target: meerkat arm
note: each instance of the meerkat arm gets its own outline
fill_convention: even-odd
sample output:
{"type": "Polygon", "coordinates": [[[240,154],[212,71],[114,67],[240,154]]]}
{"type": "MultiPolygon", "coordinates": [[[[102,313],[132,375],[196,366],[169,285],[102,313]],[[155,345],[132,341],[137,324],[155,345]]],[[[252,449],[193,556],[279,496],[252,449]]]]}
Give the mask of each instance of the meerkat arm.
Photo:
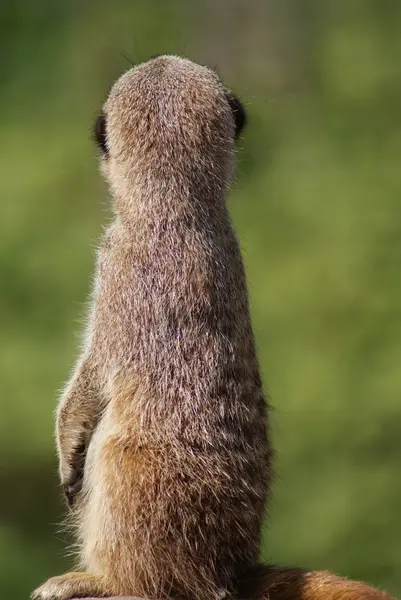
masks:
{"type": "Polygon", "coordinates": [[[65,389],[58,406],[56,418],[56,432],[59,461],[59,469],[60,477],[69,505],[72,505],[77,494],[81,488],[86,449],[100,416],[101,404],[99,389],[97,385],[96,369],[92,363],[89,356],[84,356],[78,363],[72,376],[65,389]]]}

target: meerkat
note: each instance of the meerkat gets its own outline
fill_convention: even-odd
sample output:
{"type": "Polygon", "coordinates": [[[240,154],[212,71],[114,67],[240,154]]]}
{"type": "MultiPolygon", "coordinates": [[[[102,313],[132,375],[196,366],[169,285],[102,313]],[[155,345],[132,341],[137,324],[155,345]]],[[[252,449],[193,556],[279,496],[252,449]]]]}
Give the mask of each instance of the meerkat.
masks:
{"type": "Polygon", "coordinates": [[[226,201],[234,170],[235,143],[247,121],[240,101],[223,84],[212,70],[175,56],[159,56],[128,71],[113,86],[94,128],[102,169],[111,191],[114,220],[105,232],[99,251],[92,301],[80,357],[57,409],[57,441],[61,480],[74,516],[82,570],[51,578],[31,595],[35,600],[66,600],[71,598],[133,595],[156,599],[179,596],[189,600],[216,600],[222,597],[319,600],[367,598],[383,600],[389,596],[367,586],[325,573],[258,565],[262,524],[271,481],[273,453],[269,436],[267,410],[252,331],[245,274],[239,245],[231,224],[226,201]]]}

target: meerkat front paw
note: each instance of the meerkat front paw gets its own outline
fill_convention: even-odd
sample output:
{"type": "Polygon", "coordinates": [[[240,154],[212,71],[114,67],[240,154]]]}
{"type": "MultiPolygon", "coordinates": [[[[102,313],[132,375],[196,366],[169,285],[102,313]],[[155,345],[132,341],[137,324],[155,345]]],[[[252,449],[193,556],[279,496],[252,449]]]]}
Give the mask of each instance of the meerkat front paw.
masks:
{"type": "Polygon", "coordinates": [[[59,576],[53,577],[48,580],[31,594],[31,600],[69,600],[73,598],[106,597],[113,595],[102,576],[93,575],[86,573],[72,572],[59,576]]]}
{"type": "Polygon", "coordinates": [[[62,481],[62,485],[64,493],[67,503],[68,507],[71,509],[75,503],[77,496],[82,489],[83,475],[82,471],[80,472],[72,468],[70,472],[69,478],[62,481]]]}
{"type": "Polygon", "coordinates": [[[72,456],[68,460],[60,456],[60,463],[59,468],[61,483],[69,508],[72,508],[78,495],[82,488],[84,466],[85,462],[85,456],[86,450],[84,445],[80,445],[74,452],[72,456]]]}

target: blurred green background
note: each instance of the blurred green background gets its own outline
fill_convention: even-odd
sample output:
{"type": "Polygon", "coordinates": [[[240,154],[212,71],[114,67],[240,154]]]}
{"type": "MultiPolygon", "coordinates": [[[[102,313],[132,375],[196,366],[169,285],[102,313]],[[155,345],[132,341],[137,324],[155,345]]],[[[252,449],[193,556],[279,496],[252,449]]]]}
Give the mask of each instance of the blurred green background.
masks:
{"type": "Polygon", "coordinates": [[[106,189],[100,178],[89,128],[113,80],[130,65],[122,53],[136,63],[160,52],[183,54],[217,69],[248,106],[249,126],[240,144],[237,184],[229,202],[245,255],[254,322],[264,379],[275,410],[272,414],[278,473],[265,542],[265,556],[279,562],[332,570],[382,586],[401,598],[401,272],[401,3],[396,0],[200,0],[196,1],[135,0],[2,0],[0,8],[0,128],[0,249],[1,306],[0,387],[0,596],[21,600],[42,580],[71,566],[65,551],[67,536],[58,528],[64,509],[58,485],[53,437],[53,416],[58,390],[67,377],[77,351],[77,339],[94,263],[94,248],[103,224],[109,219],[106,189]]]}

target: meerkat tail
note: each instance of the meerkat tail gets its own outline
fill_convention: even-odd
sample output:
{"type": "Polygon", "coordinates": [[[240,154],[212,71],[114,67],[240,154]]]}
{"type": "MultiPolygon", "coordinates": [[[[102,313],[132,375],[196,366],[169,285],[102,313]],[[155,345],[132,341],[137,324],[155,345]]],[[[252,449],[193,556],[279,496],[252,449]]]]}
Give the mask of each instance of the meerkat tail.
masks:
{"type": "Polygon", "coordinates": [[[385,592],[370,586],[364,582],[350,580],[328,571],[318,571],[299,568],[272,566],[260,566],[243,579],[239,591],[239,597],[249,597],[249,589],[254,600],[265,600],[392,600],[390,596],[385,592]]]}

